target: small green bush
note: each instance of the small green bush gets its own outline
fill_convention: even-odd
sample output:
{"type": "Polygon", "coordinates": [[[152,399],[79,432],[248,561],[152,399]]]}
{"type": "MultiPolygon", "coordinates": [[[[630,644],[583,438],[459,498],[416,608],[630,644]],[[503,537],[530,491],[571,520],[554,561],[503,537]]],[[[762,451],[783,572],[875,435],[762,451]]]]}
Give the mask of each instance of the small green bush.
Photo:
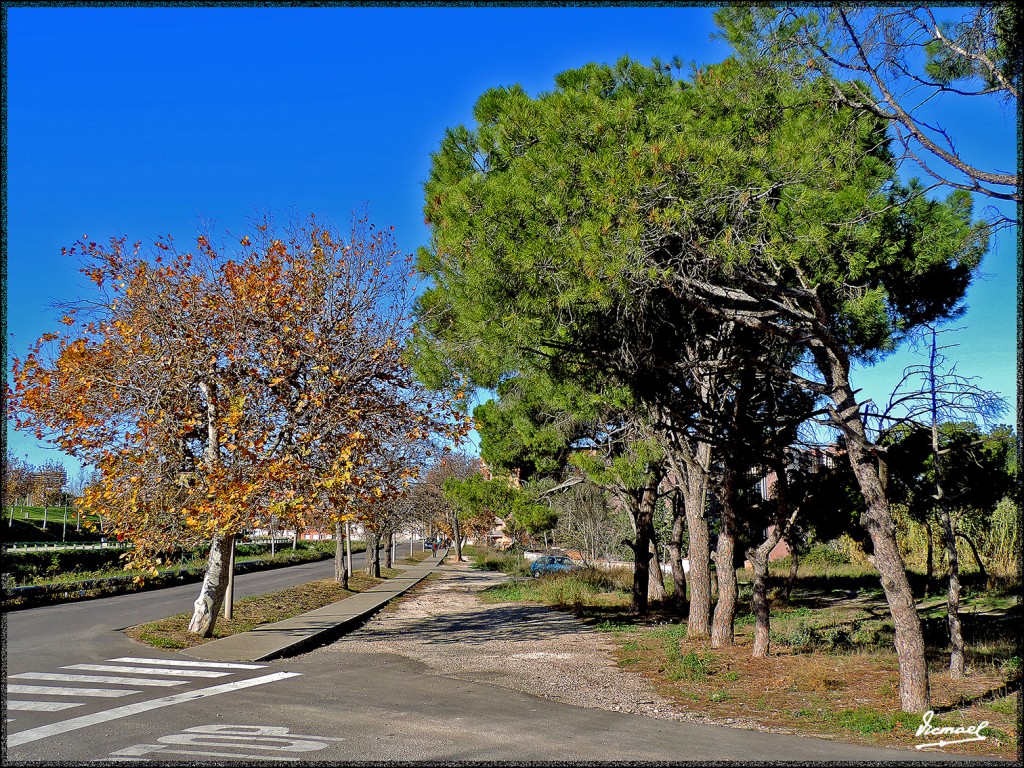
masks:
{"type": "MultiPolygon", "coordinates": [[[[472,554],[474,561],[474,567],[481,570],[497,571],[516,576],[529,575],[529,563],[518,554],[507,553],[487,548],[474,548],[472,554]]],[[[463,554],[467,555],[468,547],[463,549],[463,554]]]]}
{"type": "Polygon", "coordinates": [[[1020,680],[1022,676],[1022,661],[1020,656],[1014,655],[1004,661],[1002,665],[1005,675],[1011,680],[1020,680]]]}
{"type": "Polygon", "coordinates": [[[554,574],[543,577],[538,580],[538,592],[543,601],[558,606],[580,606],[588,603],[588,599],[602,592],[612,591],[589,578],[590,574],[586,572],[570,572],[563,574],[554,574]]]}
{"type": "Polygon", "coordinates": [[[770,636],[771,642],[789,646],[795,650],[808,650],[814,646],[816,638],[813,630],[806,620],[800,619],[795,625],[787,630],[781,629],[771,629],[770,636]]]}
{"type": "Polygon", "coordinates": [[[813,568],[830,567],[850,564],[851,560],[846,554],[831,547],[826,544],[819,543],[811,547],[809,551],[800,558],[801,564],[813,568]]]}
{"type": "Polygon", "coordinates": [[[670,658],[668,667],[665,671],[666,677],[670,680],[675,681],[684,680],[692,682],[698,682],[703,681],[716,672],[718,667],[715,657],[710,653],[700,654],[694,651],[689,651],[683,655],[678,649],[677,643],[674,658],[670,658]]]}
{"type": "Polygon", "coordinates": [[[830,650],[836,650],[850,647],[852,643],[850,636],[850,629],[842,625],[829,625],[831,626],[820,627],[812,629],[812,636],[814,637],[815,645],[830,650]]]}

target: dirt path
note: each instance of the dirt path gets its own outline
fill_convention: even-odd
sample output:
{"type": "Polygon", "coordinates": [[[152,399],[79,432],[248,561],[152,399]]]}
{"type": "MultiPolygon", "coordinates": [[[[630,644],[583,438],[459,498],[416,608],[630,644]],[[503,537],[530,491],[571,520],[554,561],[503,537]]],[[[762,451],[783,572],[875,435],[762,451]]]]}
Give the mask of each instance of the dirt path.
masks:
{"type": "Polygon", "coordinates": [[[476,570],[468,563],[447,562],[441,569],[441,577],[427,582],[408,597],[398,601],[361,628],[318,652],[332,653],[394,653],[420,661],[439,675],[495,685],[582,707],[633,713],[662,719],[695,720],[677,710],[642,677],[619,669],[612,659],[613,643],[605,634],[591,629],[569,614],[542,606],[511,603],[483,604],[476,593],[508,578],[504,574],[476,570]]]}

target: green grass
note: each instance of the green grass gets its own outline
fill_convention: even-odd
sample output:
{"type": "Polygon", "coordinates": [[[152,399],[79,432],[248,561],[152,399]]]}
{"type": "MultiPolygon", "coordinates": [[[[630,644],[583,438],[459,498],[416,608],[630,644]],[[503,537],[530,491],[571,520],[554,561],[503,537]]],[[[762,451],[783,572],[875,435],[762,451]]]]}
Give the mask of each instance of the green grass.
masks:
{"type": "MultiPolygon", "coordinates": [[[[50,506],[45,508],[41,506],[25,506],[13,505],[13,520],[44,521],[44,517],[49,524],[53,524],[55,520],[63,525],[65,506],[50,506]]],[[[77,515],[74,505],[68,505],[67,510],[69,527],[77,522],[77,515]]],[[[83,524],[87,521],[91,524],[99,525],[99,518],[94,515],[82,515],[83,524]]],[[[12,511],[10,506],[0,507],[4,520],[12,518],[12,511]]]]}
{"type": "Polygon", "coordinates": [[[667,639],[676,642],[686,637],[686,624],[681,622],[668,624],[656,625],[650,628],[646,633],[648,637],[660,639],[667,639]]]}
{"type": "Polygon", "coordinates": [[[68,543],[82,543],[99,542],[103,535],[97,526],[95,530],[91,530],[83,524],[80,530],[76,529],[76,522],[70,515],[66,527],[63,522],[63,510],[57,520],[51,515],[46,528],[42,528],[43,522],[41,516],[38,520],[31,518],[27,520],[16,514],[12,520],[8,513],[0,522],[0,540],[6,543],[55,543],[64,541],[68,543]]]}
{"type": "Polygon", "coordinates": [[[841,730],[861,734],[888,734],[898,730],[913,732],[920,724],[920,715],[901,712],[883,712],[862,707],[853,709],[840,709],[833,711],[826,709],[801,709],[794,713],[797,717],[814,720],[841,730]]]}
{"type": "Polygon", "coordinates": [[[520,580],[511,580],[485,589],[479,594],[484,603],[518,602],[540,602],[540,598],[535,586],[532,582],[520,580]]]}
{"type": "Polygon", "coordinates": [[[157,631],[140,631],[136,639],[143,643],[152,647],[171,650],[178,650],[191,647],[190,643],[162,635],[157,631]]]}
{"type": "Polygon", "coordinates": [[[1006,715],[1013,715],[1017,712],[1016,694],[990,702],[986,703],[985,706],[995,712],[1006,715]]]}
{"type": "Polygon", "coordinates": [[[418,551],[420,552],[415,552],[411,555],[406,555],[397,559],[397,563],[411,565],[417,564],[423,561],[429,557],[431,557],[431,553],[426,551],[418,551]]]}
{"type": "Polygon", "coordinates": [[[593,598],[602,592],[599,587],[580,578],[574,578],[572,574],[535,579],[517,579],[487,588],[480,594],[483,600],[490,603],[501,602],[538,602],[560,607],[581,606],[594,603],[593,598]]]}

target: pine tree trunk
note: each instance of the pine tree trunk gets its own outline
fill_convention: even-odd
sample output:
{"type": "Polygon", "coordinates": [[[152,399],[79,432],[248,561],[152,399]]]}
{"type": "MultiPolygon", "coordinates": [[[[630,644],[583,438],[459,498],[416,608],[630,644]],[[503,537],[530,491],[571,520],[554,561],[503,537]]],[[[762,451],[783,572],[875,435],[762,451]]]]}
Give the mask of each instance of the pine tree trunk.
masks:
{"type": "Polygon", "coordinates": [[[834,404],[833,420],[847,435],[846,446],[850,463],[866,505],[860,521],[872,540],[874,559],[894,622],[895,642],[899,667],[899,700],[902,711],[919,714],[930,709],[930,692],[922,628],[902,557],[896,539],[896,529],[873,456],[867,449],[868,442],[857,401],[848,377],[849,361],[831,349],[817,347],[814,351],[818,367],[832,391],[830,398],[834,404]]]}
{"type": "Polygon", "coordinates": [[[959,613],[961,594],[961,587],[955,537],[949,512],[945,505],[941,504],[939,513],[943,528],[943,537],[946,550],[948,568],[947,621],[950,635],[951,651],[949,670],[951,678],[957,679],[964,677],[965,661],[965,647],[959,613]]]}
{"type": "Polygon", "coordinates": [[[770,612],[768,596],[769,561],[771,553],[781,540],[787,537],[798,515],[798,508],[791,508],[789,488],[789,478],[784,458],[781,454],[775,454],[769,459],[769,463],[776,476],[774,495],[776,503],[775,524],[769,528],[765,539],[759,546],[749,548],[746,554],[751,563],[754,574],[752,598],[752,607],[755,618],[755,635],[752,655],[756,658],[768,656],[770,641],[770,612]]]}
{"type": "MultiPolygon", "coordinates": [[[[771,552],[792,526],[797,514],[795,509],[785,521],[783,516],[788,508],[788,483],[784,480],[779,480],[776,485],[781,512],[765,541],[755,548],[748,549],[746,554],[751,563],[754,575],[752,607],[755,618],[755,631],[753,657],[763,657],[768,655],[770,639],[770,612],[768,598],[769,559],[771,552]]],[[[777,465],[776,470],[777,477],[784,478],[784,469],[777,465]]]]}
{"type": "Polygon", "coordinates": [[[768,599],[768,558],[761,551],[749,551],[748,555],[754,572],[752,607],[755,618],[755,631],[752,655],[756,658],[767,656],[769,651],[770,637],[770,613],[768,599]]]}
{"type": "Polygon", "coordinates": [[[676,504],[674,510],[674,516],[671,537],[669,543],[669,554],[671,563],[673,583],[673,590],[670,602],[670,609],[678,616],[685,616],[687,607],[686,594],[686,577],[682,562],[682,537],[684,530],[684,515],[682,505],[676,504]]]}
{"type": "Polygon", "coordinates": [[[944,491],[942,471],[943,460],[940,451],[938,397],[935,374],[938,353],[936,332],[932,330],[931,339],[930,366],[931,424],[933,459],[937,504],[947,558],[948,572],[947,621],[950,635],[951,651],[949,670],[952,678],[962,678],[964,673],[964,643],[959,613],[961,588],[955,535],[944,491]]]}
{"type": "Polygon", "coordinates": [[[934,571],[933,534],[930,522],[926,520],[924,524],[927,538],[926,547],[926,578],[925,595],[928,596],[931,591],[932,582],[934,571]]]}
{"type": "Polygon", "coordinates": [[[658,554],[658,545],[652,519],[650,527],[648,546],[649,555],[648,574],[648,602],[663,602],[667,596],[663,575],[658,554]]]}
{"type": "Polygon", "coordinates": [[[790,569],[786,584],[786,591],[785,595],[787,603],[790,601],[793,589],[796,583],[798,573],[799,557],[795,542],[787,538],[787,545],[789,549],[791,558],[790,569]]]}
{"type": "Polygon", "coordinates": [[[456,553],[456,562],[462,562],[462,537],[457,514],[453,521],[453,534],[452,538],[456,553]]]}
{"type": "Polygon", "coordinates": [[[634,573],[629,613],[637,615],[644,615],[648,609],[649,569],[649,559],[648,540],[649,530],[646,525],[638,525],[634,550],[634,573]]]}
{"type": "Polygon", "coordinates": [[[687,529],[689,533],[688,558],[689,564],[689,611],[687,629],[687,638],[706,637],[710,636],[712,595],[711,582],[710,533],[705,513],[707,488],[706,469],[710,466],[711,446],[702,442],[698,446],[696,455],[689,457],[686,480],[683,485],[684,503],[687,529]]]}
{"type": "Polygon", "coordinates": [[[718,592],[711,628],[711,648],[718,648],[734,644],[734,625],[737,590],[736,568],[734,563],[735,549],[736,525],[734,518],[734,484],[733,471],[727,468],[723,477],[721,493],[723,502],[721,527],[716,550],[716,569],[718,592]]]}
{"type": "Polygon", "coordinates": [[[211,543],[206,572],[199,596],[194,603],[193,614],[188,628],[189,632],[204,637],[211,637],[219,613],[223,604],[229,576],[230,559],[229,555],[234,537],[233,535],[215,537],[211,543]]]}
{"type": "Polygon", "coordinates": [[[962,532],[954,529],[956,537],[963,539],[968,545],[972,553],[972,555],[979,569],[981,578],[985,583],[988,588],[992,588],[991,578],[986,569],[981,558],[977,547],[973,539],[962,532]]]}
{"type": "Polygon", "coordinates": [[[650,536],[653,526],[653,515],[656,497],[656,484],[649,482],[647,487],[639,491],[627,492],[632,507],[631,511],[635,533],[635,542],[633,546],[634,558],[634,571],[630,610],[631,614],[642,615],[647,613],[649,605],[650,571],[651,558],[650,551],[650,536]]]}

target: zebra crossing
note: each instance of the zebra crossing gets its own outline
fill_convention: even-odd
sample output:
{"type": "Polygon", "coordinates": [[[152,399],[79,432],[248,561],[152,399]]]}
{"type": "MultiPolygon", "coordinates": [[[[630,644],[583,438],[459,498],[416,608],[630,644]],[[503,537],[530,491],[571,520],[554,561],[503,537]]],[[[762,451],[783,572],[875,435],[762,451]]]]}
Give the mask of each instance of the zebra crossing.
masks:
{"type": "MultiPolygon", "coordinates": [[[[258,664],[194,661],[137,657],[118,657],[99,663],[83,663],[66,665],[59,668],[68,672],[25,672],[8,675],[6,688],[8,712],[58,712],[86,705],[90,700],[121,698],[142,693],[148,688],[171,688],[207,680],[238,675],[247,671],[263,669],[266,665],[258,664]]],[[[11,722],[15,719],[8,717],[6,721],[11,722]]]]}

